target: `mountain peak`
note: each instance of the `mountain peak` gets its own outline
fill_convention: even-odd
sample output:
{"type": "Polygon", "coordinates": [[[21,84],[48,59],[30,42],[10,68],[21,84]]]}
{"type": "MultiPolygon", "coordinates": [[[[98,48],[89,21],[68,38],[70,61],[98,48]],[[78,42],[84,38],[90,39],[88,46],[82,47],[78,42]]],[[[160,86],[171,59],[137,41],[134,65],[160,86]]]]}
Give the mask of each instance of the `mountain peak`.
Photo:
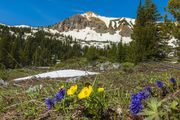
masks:
{"type": "Polygon", "coordinates": [[[99,16],[98,15],[91,11],[89,11],[81,15],[87,18],[95,17],[99,16]]]}
{"type": "MultiPolygon", "coordinates": [[[[117,38],[124,37],[130,37],[131,35],[134,21],[133,19],[125,18],[121,18],[107,17],[99,15],[91,11],[90,11],[83,14],[78,14],[71,17],[51,27],[51,28],[59,31],[66,35],[77,36],[74,38],[81,39],[97,40],[93,37],[91,36],[96,36],[100,35],[98,39],[103,38],[103,40],[108,40],[113,38],[111,38],[114,35],[119,37],[117,38]],[[111,37],[108,38],[105,38],[110,35],[111,37]],[[106,37],[103,37],[103,33],[106,36],[106,37]],[[83,36],[83,33],[85,37],[80,37],[83,36]]],[[[114,39],[116,39],[115,37],[114,39]]]]}
{"type": "Polygon", "coordinates": [[[86,15],[91,16],[96,15],[94,12],[90,11],[89,11],[85,13],[86,15]]]}

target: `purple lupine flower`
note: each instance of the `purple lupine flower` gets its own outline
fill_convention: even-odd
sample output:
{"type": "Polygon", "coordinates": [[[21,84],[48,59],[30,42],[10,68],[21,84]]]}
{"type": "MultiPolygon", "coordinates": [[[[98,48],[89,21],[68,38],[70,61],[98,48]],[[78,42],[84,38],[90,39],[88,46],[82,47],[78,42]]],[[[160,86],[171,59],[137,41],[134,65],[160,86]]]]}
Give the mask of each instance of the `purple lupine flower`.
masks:
{"type": "Polygon", "coordinates": [[[131,99],[134,101],[140,101],[141,100],[141,96],[137,93],[136,94],[132,94],[131,99]]]}
{"type": "Polygon", "coordinates": [[[139,93],[141,97],[141,100],[145,99],[144,100],[148,98],[149,97],[149,93],[146,89],[146,92],[145,90],[141,92],[139,92],[139,93]]]}
{"type": "Polygon", "coordinates": [[[157,79],[156,84],[159,88],[162,88],[164,86],[163,82],[162,82],[158,80],[157,79]]]}
{"type": "Polygon", "coordinates": [[[60,90],[56,95],[54,99],[55,102],[61,101],[64,97],[66,93],[66,90],[64,89],[60,89],[60,90]]]}
{"type": "Polygon", "coordinates": [[[142,112],[143,107],[141,103],[141,101],[147,99],[149,97],[151,90],[151,89],[152,88],[148,87],[142,91],[138,92],[140,93],[132,94],[131,99],[132,100],[131,103],[130,109],[132,113],[132,114],[137,115],[141,110],[142,112]]]}
{"type": "Polygon", "coordinates": [[[176,84],[176,82],[175,78],[171,77],[173,78],[170,78],[170,81],[174,84],[176,84]]]}
{"type": "Polygon", "coordinates": [[[148,86],[144,89],[147,90],[150,94],[152,91],[152,90],[151,86],[148,86]]]}
{"type": "Polygon", "coordinates": [[[54,104],[59,101],[61,101],[64,97],[66,93],[66,90],[62,88],[61,88],[54,98],[53,99],[49,98],[45,100],[45,104],[47,105],[48,109],[52,109],[50,108],[54,107],[54,104]]]}
{"type": "Polygon", "coordinates": [[[137,101],[132,101],[131,104],[130,109],[133,114],[136,115],[141,111],[142,111],[143,107],[141,103],[137,101]]]}
{"type": "Polygon", "coordinates": [[[141,94],[137,93],[138,94],[133,94],[131,97],[132,101],[131,104],[130,109],[132,113],[132,114],[137,115],[143,108],[141,102],[142,98],[141,94]]]}
{"type": "Polygon", "coordinates": [[[143,99],[147,99],[152,92],[152,90],[151,86],[147,86],[142,92],[143,92],[143,99]]]}
{"type": "Polygon", "coordinates": [[[50,98],[49,98],[45,100],[45,104],[47,105],[48,109],[52,109],[50,108],[54,107],[54,100],[50,98]]]}

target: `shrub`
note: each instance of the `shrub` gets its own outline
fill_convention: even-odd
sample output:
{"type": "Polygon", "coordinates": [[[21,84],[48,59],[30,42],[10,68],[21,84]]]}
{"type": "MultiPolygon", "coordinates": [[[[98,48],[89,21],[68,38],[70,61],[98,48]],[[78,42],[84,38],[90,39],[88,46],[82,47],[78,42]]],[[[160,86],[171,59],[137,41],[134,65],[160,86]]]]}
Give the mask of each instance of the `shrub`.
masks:
{"type": "Polygon", "coordinates": [[[0,78],[4,80],[8,80],[7,79],[9,75],[8,70],[6,70],[4,65],[2,64],[0,64],[0,78]]]}
{"type": "Polygon", "coordinates": [[[123,71],[130,73],[134,72],[133,71],[133,67],[134,69],[135,64],[130,62],[124,62],[126,63],[122,63],[123,69],[123,71]]]}
{"type": "Polygon", "coordinates": [[[60,62],[60,63],[55,65],[54,67],[57,68],[76,68],[83,67],[88,64],[87,59],[85,58],[73,58],[75,59],[71,59],[64,61],[60,62]]]}

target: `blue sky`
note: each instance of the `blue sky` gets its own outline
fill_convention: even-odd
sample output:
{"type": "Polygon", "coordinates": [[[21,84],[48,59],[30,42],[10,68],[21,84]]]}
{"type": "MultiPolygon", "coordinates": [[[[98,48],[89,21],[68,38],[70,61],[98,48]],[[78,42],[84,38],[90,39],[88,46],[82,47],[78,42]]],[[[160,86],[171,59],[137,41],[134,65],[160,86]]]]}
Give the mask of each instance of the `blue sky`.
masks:
{"type": "MultiPolygon", "coordinates": [[[[21,25],[42,26],[51,25],[60,21],[68,17],[78,13],[84,13],[82,12],[92,11],[99,14],[103,16],[120,17],[126,17],[135,18],[136,16],[137,7],[139,3],[139,0],[0,0],[0,23],[11,25],[21,25]]],[[[159,12],[163,15],[164,13],[165,15],[164,9],[167,5],[168,0],[153,0],[156,4],[158,7],[159,12]]]]}

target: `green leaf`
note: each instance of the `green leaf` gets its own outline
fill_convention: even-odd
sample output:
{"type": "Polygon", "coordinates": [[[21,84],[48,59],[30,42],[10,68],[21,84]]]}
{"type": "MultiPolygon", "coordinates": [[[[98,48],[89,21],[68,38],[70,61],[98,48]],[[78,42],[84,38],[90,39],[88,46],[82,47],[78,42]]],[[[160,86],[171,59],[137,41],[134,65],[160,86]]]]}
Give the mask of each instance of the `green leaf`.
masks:
{"type": "Polygon", "coordinates": [[[142,112],[138,115],[142,115],[146,117],[145,120],[160,120],[160,119],[163,114],[163,113],[164,112],[160,111],[159,107],[160,108],[162,103],[161,102],[161,101],[156,100],[158,99],[153,98],[152,99],[151,98],[149,102],[147,102],[147,108],[144,109],[143,112],[142,112]]]}
{"type": "Polygon", "coordinates": [[[175,110],[177,109],[178,102],[174,100],[171,104],[170,107],[175,110]]]}

